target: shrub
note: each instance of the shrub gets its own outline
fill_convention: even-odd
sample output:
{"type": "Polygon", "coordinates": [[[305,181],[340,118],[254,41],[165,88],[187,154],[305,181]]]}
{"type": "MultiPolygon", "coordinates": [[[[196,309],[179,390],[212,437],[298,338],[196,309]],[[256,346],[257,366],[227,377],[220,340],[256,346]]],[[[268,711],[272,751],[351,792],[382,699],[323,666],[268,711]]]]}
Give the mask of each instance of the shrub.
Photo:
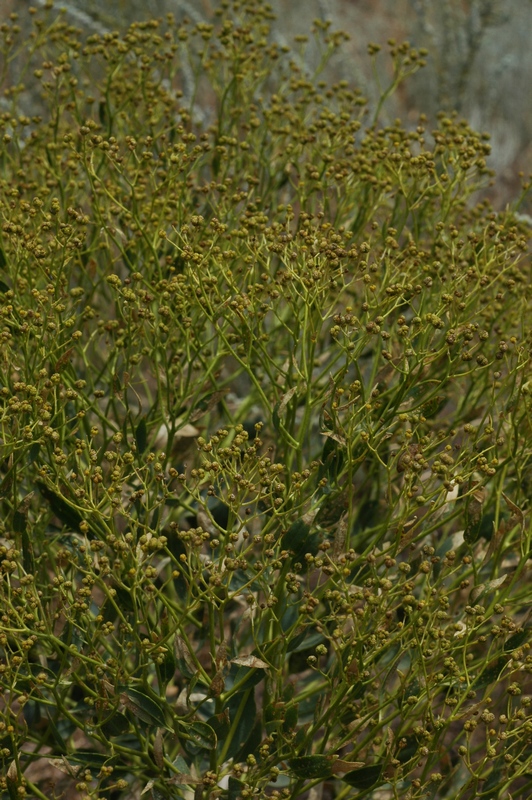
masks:
{"type": "MultiPolygon", "coordinates": [[[[71,777],[82,798],[295,798],[312,790],[340,798],[422,798],[527,797],[530,790],[531,686],[528,498],[531,490],[530,270],[525,224],[510,210],[497,214],[473,195],[486,179],[488,142],[456,117],[441,116],[436,131],[381,125],[360,94],[343,82],[328,86],[318,73],[344,37],[316,21],[313,32],[324,58],[313,76],[268,38],[268,7],[256,2],[225,4],[212,25],[149,21],[112,35],[85,39],[49,9],[35,14],[33,36],[18,44],[16,19],[2,27],[5,58],[22,58],[42,86],[42,113],[29,119],[18,112],[23,86],[7,86],[1,149],[1,529],[0,740],[3,797],[51,797],[39,767],[47,759],[71,777]]],[[[391,45],[393,76],[384,98],[424,57],[406,45],[391,45]]]]}

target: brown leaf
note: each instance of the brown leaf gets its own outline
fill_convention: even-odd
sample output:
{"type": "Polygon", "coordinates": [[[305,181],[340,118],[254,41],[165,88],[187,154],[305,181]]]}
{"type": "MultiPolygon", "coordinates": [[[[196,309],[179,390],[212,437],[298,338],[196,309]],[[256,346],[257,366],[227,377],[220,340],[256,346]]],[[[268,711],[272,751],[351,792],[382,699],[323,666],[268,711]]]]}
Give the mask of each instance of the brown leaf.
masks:
{"type": "Polygon", "coordinates": [[[251,668],[267,669],[269,666],[266,662],[252,655],[240,657],[231,660],[231,663],[251,668]]]}
{"type": "Polygon", "coordinates": [[[329,431],[320,431],[320,435],[326,436],[332,439],[344,447],[347,447],[347,443],[346,439],[339,434],[329,431]]]}
{"type": "Polygon", "coordinates": [[[297,391],[297,387],[293,387],[282,395],[277,411],[279,418],[284,412],[288,404],[297,391]]]}
{"type": "Polygon", "coordinates": [[[222,671],[217,671],[211,681],[209,694],[213,697],[219,697],[223,692],[225,688],[225,682],[224,677],[222,671]]]}
{"type": "Polygon", "coordinates": [[[175,437],[182,438],[194,438],[200,435],[200,431],[198,428],[191,424],[187,423],[175,431],[175,437]]]}
{"type": "Polygon", "coordinates": [[[417,516],[415,516],[410,520],[409,520],[399,527],[398,532],[400,532],[400,547],[403,548],[412,541],[416,534],[416,530],[415,525],[417,521],[417,516]]]}
{"type": "Polygon", "coordinates": [[[222,641],[217,650],[216,657],[215,662],[216,660],[216,665],[218,669],[223,669],[227,664],[228,659],[227,658],[228,649],[225,641],[222,641]]]}
{"type": "Polygon", "coordinates": [[[332,763],[332,770],[333,774],[345,773],[350,771],[364,766],[366,762],[350,761],[339,759],[332,763]]]}
{"type": "Polygon", "coordinates": [[[158,728],[156,735],[154,739],[153,748],[154,759],[157,766],[162,770],[164,766],[164,759],[163,736],[163,732],[161,728],[158,728]]]}
{"type": "Polygon", "coordinates": [[[177,634],[174,641],[174,647],[175,653],[177,658],[183,660],[191,673],[196,673],[198,669],[184,640],[177,634]]]}
{"type": "Polygon", "coordinates": [[[10,764],[6,774],[7,779],[11,781],[16,781],[18,776],[17,768],[15,759],[10,764]]]}
{"type": "Polygon", "coordinates": [[[83,768],[79,765],[73,766],[68,762],[64,756],[56,759],[48,759],[48,763],[56,769],[72,778],[76,778],[79,771],[83,768]]]}
{"type": "Polygon", "coordinates": [[[480,584],[473,588],[470,595],[471,601],[473,603],[486,591],[490,591],[499,588],[504,585],[507,580],[507,574],[505,574],[498,578],[485,583],[480,584]]]}
{"type": "Polygon", "coordinates": [[[196,515],[198,524],[203,530],[212,535],[216,535],[218,533],[218,529],[206,511],[199,508],[196,515]]]}
{"type": "Polygon", "coordinates": [[[193,423],[211,411],[224,396],[229,392],[229,387],[221,390],[214,392],[210,397],[207,403],[204,408],[197,409],[190,415],[189,420],[192,424],[193,423]]]}
{"type": "Polygon", "coordinates": [[[511,520],[515,520],[514,525],[517,521],[523,528],[524,522],[524,515],[523,511],[510,500],[503,491],[502,495],[508,507],[512,513],[511,520]]]}
{"type": "Polygon", "coordinates": [[[171,785],[198,785],[203,783],[202,779],[193,776],[185,773],[175,775],[164,783],[171,785]]]}
{"type": "Polygon", "coordinates": [[[59,373],[65,365],[69,362],[71,354],[72,354],[75,348],[71,347],[58,359],[54,366],[54,372],[59,373]]]}
{"type": "Polygon", "coordinates": [[[333,561],[340,557],[344,552],[348,528],[348,519],[349,515],[346,511],[338,521],[334,535],[333,544],[331,552],[331,557],[333,561]]]}

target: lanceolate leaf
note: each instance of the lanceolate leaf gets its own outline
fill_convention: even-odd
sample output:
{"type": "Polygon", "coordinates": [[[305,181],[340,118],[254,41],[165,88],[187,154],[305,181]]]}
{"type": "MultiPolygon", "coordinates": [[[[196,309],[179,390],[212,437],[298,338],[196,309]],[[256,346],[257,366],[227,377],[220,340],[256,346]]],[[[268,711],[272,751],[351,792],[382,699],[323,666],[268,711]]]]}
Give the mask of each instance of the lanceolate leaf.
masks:
{"type": "Polygon", "coordinates": [[[367,766],[353,770],[345,774],[342,778],[343,781],[361,790],[367,790],[376,786],[384,782],[383,777],[384,763],[367,766]]]}
{"type": "Polygon", "coordinates": [[[333,774],[333,757],[326,755],[311,755],[291,759],[288,763],[290,769],[296,777],[309,780],[319,778],[326,778],[333,774]]]}
{"type": "Polygon", "coordinates": [[[211,726],[201,721],[197,721],[190,725],[186,725],[185,731],[186,735],[184,742],[185,749],[189,752],[193,754],[202,750],[211,751],[215,749],[217,744],[217,738],[215,732],[211,726]]]}
{"type": "Polygon", "coordinates": [[[160,705],[147,695],[135,689],[121,687],[122,691],[120,698],[123,705],[145,722],[163,728],[168,728],[163,710],[160,705]]]}
{"type": "Polygon", "coordinates": [[[135,430],[135,438],[137,449],[138,455],[142,454],[146,448],[147,444],[147,431],[146,418],[143,416],[139,422],[135,430]]]}

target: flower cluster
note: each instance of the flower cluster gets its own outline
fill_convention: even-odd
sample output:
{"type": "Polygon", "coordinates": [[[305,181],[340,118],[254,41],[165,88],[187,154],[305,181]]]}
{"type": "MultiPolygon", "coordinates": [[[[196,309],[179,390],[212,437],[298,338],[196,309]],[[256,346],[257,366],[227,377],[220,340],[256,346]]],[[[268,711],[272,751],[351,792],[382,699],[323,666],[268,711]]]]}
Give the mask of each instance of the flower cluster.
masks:
{"type": "Polygon", "coordinates": [[[210,24],[168,19],[134,23],[128,30],[84,38],[47,4],[32,12],[33,34],[24,42],[16,17],[0,26],[4,55],[23,62],[40,94],[31,117],[24,114],[24,88],[6,83],[0,123],[0,688],[0,793],[47,798],[44,762],[83,798],[226,798],[296,798],[326,783],[330,796],[457,800],[507,791],[525,798],[529,789],[532,692],[527,578],[531,548],[528,506],[532,483],[530,269],[527,225],[511,208],[497,214],[477,193],[490,177],[486,162],[490,143],[455,116],[440,115],[434,131],[423,116],[414,127],[380,124],[380,106],[403,79],[423,66],[425,53],[392,41],[390,83],[376,109],[349,82],[328,83],[320,72],[345,37],[317,20],[311,33],[324,60],[311,74],[269,35],[270,8],[257,0],[223,0],[210,24]]]}

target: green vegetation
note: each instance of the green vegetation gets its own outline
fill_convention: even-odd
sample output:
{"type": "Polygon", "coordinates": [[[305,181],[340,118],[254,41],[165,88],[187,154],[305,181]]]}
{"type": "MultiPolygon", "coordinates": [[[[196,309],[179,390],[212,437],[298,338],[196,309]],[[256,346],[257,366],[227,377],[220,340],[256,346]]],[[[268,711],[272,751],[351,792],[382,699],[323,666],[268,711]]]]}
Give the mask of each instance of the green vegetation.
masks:
{"type": "MultiPolygon", "coordinates": [[[[320,54],[314,75],[304,73],[301,40],[291,55],[268,38],[268,6],[249,0],[223,4],[212,25],[175,24],[172,19],[135,24],[125,33],[84,39],[49,7],[33,15],[33,36],[21,42],[15,19],[0,27],[4,70],[14,58],[42,88],[39,116],[21,117],[22,85],[7,86],[0,122],[0,417],[0,689],[0,790],[4,798],[59,796],[39,778],[38,764],[50,760],[71,777],[79,798],[296,798],[301,796],[395,800],[529,797],[532,789],[532,658],[528,574],[532,532],[528,508],[532,485],[532,327],[528,231],[512,209],[499,214],[473,197],[487,179],[488,142],[455,117],[441,116],[436,131],[382,124],[357,89],[321,80],[322,70],[345,36],[316,21],[311,44],[320,54]]],[[[423,63],[423,53],[390,42],[393,71],[382,100],[423,63]]]]}

